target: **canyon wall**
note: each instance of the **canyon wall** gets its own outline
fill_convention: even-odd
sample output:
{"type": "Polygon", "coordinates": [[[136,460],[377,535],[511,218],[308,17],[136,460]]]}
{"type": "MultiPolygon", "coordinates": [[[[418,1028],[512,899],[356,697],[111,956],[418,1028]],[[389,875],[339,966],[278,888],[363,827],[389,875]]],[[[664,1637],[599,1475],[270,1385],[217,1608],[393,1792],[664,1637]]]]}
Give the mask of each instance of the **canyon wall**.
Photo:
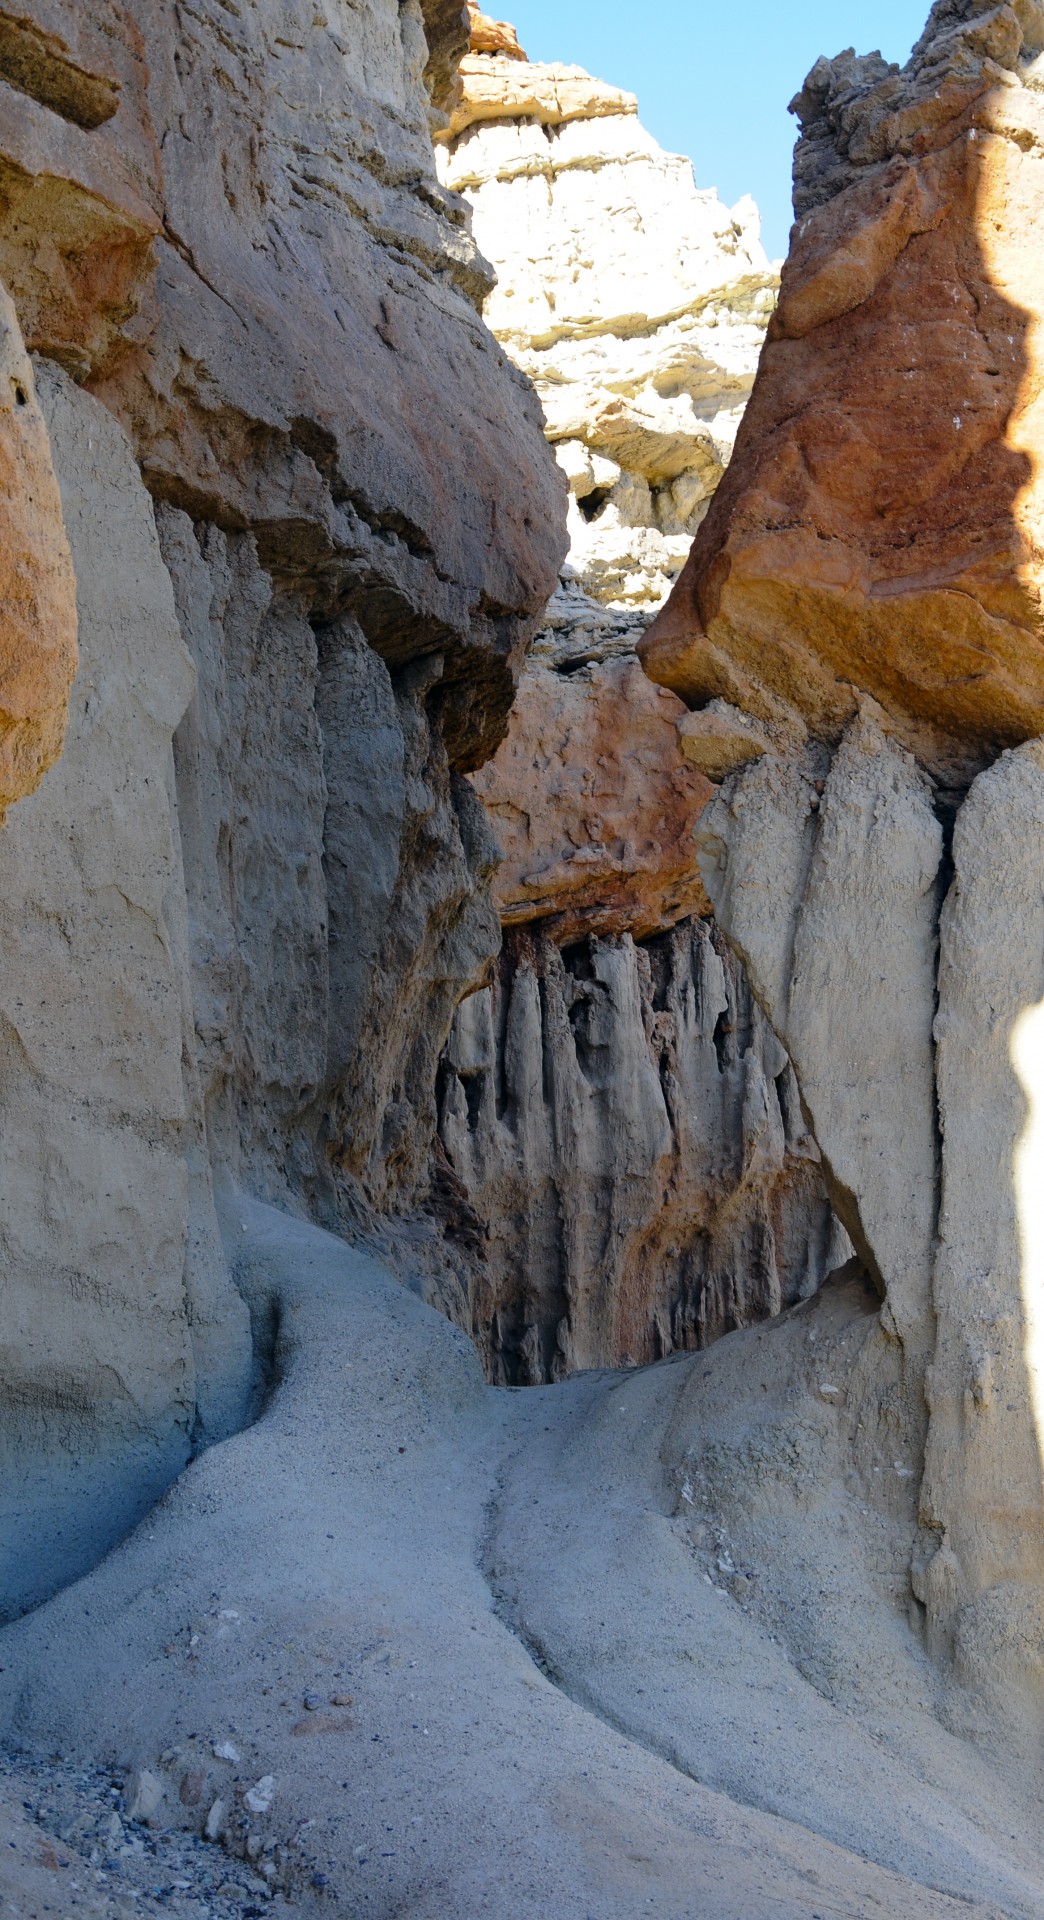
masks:
{"type": "MultiPolygon", "coordinates": [[[[218,1229],[213,1192],[241,1187],[342,1230],[420,1208],[430,1190],[437,1062],[460,996],[489,977],[500,935],[488,890],[496,849],[466,776],[502,738],[520,663],[563,558],[565,504],[534,396],[479,318],[491,277],[468,232],[465,206],[438,184],[430,139],[452,106],[468,22],[460,6],[328,1],[305,22],[291,6],[78,5],[39,0],[0,15],[0,277],[6,285],[0,430],[8,485],[0,801],[16,801],[0,846],[5,883],[2,1145],[6,1193],[0,1387],[5,1411],[0,1607],[16,1611],[82,1570],[133,1524],[195,1450],[243,1421],[258,1385],[251,1332],[218,1229]]],[[[431,1226],[417,1229],[435,1272],[447,1263],[431,1226]]]]}
{"type": "Polygon", "coordinates": [[[503,746],[473,778],[503,853],[493,888],[506,936],[495,983],[461,1005],[440,1075],[440,1133],[457,1201],[448,1231],[465,1247],[471,1323],[491,1379],[539,1383],[578,1368],[646,1361],[771,1314],[811,1291],[852,1252],[830,1207],[787,1057],[753,1003],[743,968],[714,933],[692,835],[722,773],[765,748],[758,728],[724,706],[695,726],[684,702],[643,675],[633,649],[680,568],[729,457],[775,296],[776,275],[761,250],[753,202],[728,210],[641,127],[634,98],[576,68],[529,64],[511,28],[472,11],[471,52],[461,65],[462,96],[438,145],[441,178],[471,201],[476,238],[498,274],[484,315],[542,398],[548,436],[569,485],[569,553],[555,594],[526,662],[503,746]]]}
{"type": "Polygon", "coordinates": [[[697,188],[689,160],[664,152],[640,122],[635,97],[574,67],[528,62],[511,29],[475,12],[470,51],[461,65],[461,97],[437,143],[440,177],[471,204],[476,241],[497,272],[484,312],[488,325],[540,394],[550,439],[569,486],[569,554],[553,609],[556,624],[583,628],[604,608],[615,610],[614,628],[635,640],[686,560],[690,542],[730,456],[779,281],[760,244],[758,211],[749,197],[730,210],[712,189],[697,188]]]}
{"type": "Polygon", "coordinates": [[[732,702],[762,727],[768,751],[726,780],[696,826],[701,868],[718,924],[746,965],[755,995],[793,1064],[834,1207],[885,1301],[852,1412],[851,1461],[864,1482],[908,1517],[910,1578],[931,1649],[953,1656],[953,1672],[1031,1745],[1044,1687],[1040,1355],[1040,767],[1041,557],[1038,491],[1042,376],[1036,236],[1044,193],[1044,8],[939,0],[905,69],[848,53],[817,65],[793,105],[802,125],[795,164],[797,224],[761,366],[730,464],[674,592],[640,648],[648,672],[697,710],[732,702]]]}
{"type": "Polygon", "coordinates": [[[1028,1752],[1043,1687],[1039,1149],[1043,932],[1037,210],[1044,201],[1044,6],[939,0],[906,68],[848,54],[816,66],[798,98],[797,222],[777,308],[749,208],[728,213],[641,130],[631,98],[573,69],[532,66],[503,25],[467,18],[447,0],[325,0],[307,25],[277,0],[251,10],[35,0],[17,15],[0,5],[0,246],[4,516],[0,794],[4,888],[0,1156],[4,1168],[0,1609],[15,1614],[73,1578],[120,1538],[192,1456],[258,1407],[277,1331],[233,1284],[240,1235],[257,1200],[359,1240],[473,1332],[491,1380],[514,1385],[659,1358],[798,1305],[846,1269],[869,1325],[844,1385],[815,1385],[843,1425],[846,1481],[899,1541],[901,1605],[968,1692],[950,1712],[1016,1728],[1028,1752]]]}

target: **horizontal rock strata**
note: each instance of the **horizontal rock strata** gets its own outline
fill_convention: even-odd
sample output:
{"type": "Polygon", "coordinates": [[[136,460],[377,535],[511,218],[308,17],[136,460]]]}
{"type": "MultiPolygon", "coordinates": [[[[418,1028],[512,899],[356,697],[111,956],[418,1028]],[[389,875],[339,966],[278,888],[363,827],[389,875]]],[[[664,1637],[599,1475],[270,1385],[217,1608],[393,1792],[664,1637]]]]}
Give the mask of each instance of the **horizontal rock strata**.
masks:
{"type": "Polygon", "coordinates": [[[635,98],[575,68],[527,63],[517,47],[502,45],[488,24],[473,31],[471,56],[462,65],[463,97],[439,149],[440,175],[472,206],[475,237],[498,275],[484,315],[508,353],[535,383],[570,494],[568,579],[598,604],[651,610],[661,602],[688,554],[688,546],[731,451],[775,294],[776,278],[759,244],[757,211],[749,200],[727,210],[714,192],[696,189],[689,160],[664,153],[639,122],[635,98]]]}

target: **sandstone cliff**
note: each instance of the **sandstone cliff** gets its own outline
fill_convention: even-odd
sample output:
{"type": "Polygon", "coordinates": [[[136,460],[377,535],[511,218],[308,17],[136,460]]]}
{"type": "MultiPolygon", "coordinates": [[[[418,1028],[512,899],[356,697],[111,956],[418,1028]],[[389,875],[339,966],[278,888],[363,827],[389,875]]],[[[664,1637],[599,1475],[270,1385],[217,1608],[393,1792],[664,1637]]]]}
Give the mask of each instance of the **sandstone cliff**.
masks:
{"type": "Polygon", "coordinates": [[[665,153],[639,122],[636,98],[573,67],[531,64],[484,21],[461,68],[462,98],[439,145],[440,178],[470,202],[476,240],[498,276],[484,309],[486,322],[539,392],[555,454],[569,484],[569,548],[562,613],[582,620],[586,601],[647,612],[663,601],[729,458],[774,299],[777,277],[760,247],[758,212],[749,198],[728,210],[713,190],[697,189],[689,160],[665,153]]]}
{"type": "Polygon", "coordinates": [[[1037,735],[1044,724],[1039,476],[1041,370],[1036,225],[1041,189],[1042,83],[1037,64],[1044,33],[1035,4],[988,7],[954,3],[937,7],[903,72],[875,56],[819,62],[792,106],[803,127],[795,164],[797,223],[759,378],[731,465],[673,598],[642,645],[648,671],[696,705],[716,696],[738,703],[792,737],[804,730],[835,743],[865,690],[881,702],[898,736],[947,783],[961,786],[1001,749],[1037,735]]]}
{"type": "Polygon", "coordinates": [[[792,1060],[835,1208],[884,1298],[876,1354],[861,1380],[851,1451],[857,1472],[894,1470],[917,1496],[906,1504],[909,1574],[931,1646],[1027,1741],[1041,1695],[1042,1563],[1036,1121],[1041,937],[1038,844],[1041,625],[1039,615],[1039,292],[1031,266],[1044,196],[1039,68],[1044,9],[940,1],[904,70],[849,54],[817,65],[794,104],[803,125],[795,162],[797,225],[760,371],[730,465],[674,593],[640,648],[650,674],[691,701],[733,700],[766,729],[774,748],[727,780],[697,826],[701,868],[719,925],[747,966],[755,995],[792,1060]]]}
{"type": "Polygon", "coordinates": [[[80,1570],[123,1533],[197,1448],[243,1420],[255,1374],[246,1312],[229,1278],[211,1186],[230,1180],[342,1228],[427,1194],[438,1060],[459,996],[488,977],[500,934],[487,894],[494,846],[464,774],[502,737],[520,659],[560,567],[563,510],[535,399],[477,315],[490,281],[458,202],[437,183],[428,120],[443,125],[468,27],[460,6],[330,8],[306,23],[280,4],[240,11],[37,1],[16,16],[0,9],[0,269],[38,373],[51,454],[9,308],[5,326],[10,599],[5,603],[2,801],[28,792],[61,744],[75,645],[73,569],[81,651],[65,753],[45,787],[14,810],[0,849],[5,874],[3,1132],[5,1190],[2,1389],[6,1397],[2,1606],[16,1609],[80,1570]]]}

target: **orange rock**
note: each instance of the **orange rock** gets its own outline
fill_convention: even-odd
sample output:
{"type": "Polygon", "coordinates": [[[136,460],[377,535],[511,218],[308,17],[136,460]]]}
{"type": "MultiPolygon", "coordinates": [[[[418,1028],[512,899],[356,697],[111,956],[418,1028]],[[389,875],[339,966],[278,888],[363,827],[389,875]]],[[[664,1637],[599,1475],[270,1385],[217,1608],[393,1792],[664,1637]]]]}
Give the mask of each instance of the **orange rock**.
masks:
{"type": "Polygon", "coordinates": [[[496,20],[482,12],[474,0],[468,0],[471,33],[469,50],[474,54],[495,54],[520,61],[525,61],[529,58],[519,44],[516,29],[509,23],[496,20]]]}
{"type": "Polygon", "coordinates": [[[9,805],[31,793],[61,752],[67,717],[67,701],[77,661],[76,585],[45,423],[36,401],[31,368],[10,298],[0,287],[0,821],[9,805]]]}
{"type": "Polygon", "coordinates": [[[864,689],[880,702],[900,737],[943,781],[961,784],[999,749],[1044,732],[1044,503],[1040,475],[1044,438],[1044,272],[1038,237],[1044,194],[1044,102],[1010,9],[1002,8],[1015,39],[979,47],[983,22],[964,27],[960,61],[929,30],[903,75],[878,60],[820,62],[795,105],[810,126],[795,162],[801,209],[758,376],[732,459],[678,584],[640,649],[648,673],[695,704],[721,696],[765,722],[835,740],[864,689]]]}
{"type": "Polygon", "coordinates": [[[596,663],[567,675],[535,664],[524,673],[505,739],[494,759],[473,776],[473,784],[489,810],[505,857],[493,889],[505,926],[540,920],[559,945],[592,933],[630,932],[637,939],[670,927],[684,916],[710,912],[695,864],[692,831],[714,789],[710,781],[682,756],[676,728],[686,709],[672,694],[653,686],[632,657],[596,663]]]}

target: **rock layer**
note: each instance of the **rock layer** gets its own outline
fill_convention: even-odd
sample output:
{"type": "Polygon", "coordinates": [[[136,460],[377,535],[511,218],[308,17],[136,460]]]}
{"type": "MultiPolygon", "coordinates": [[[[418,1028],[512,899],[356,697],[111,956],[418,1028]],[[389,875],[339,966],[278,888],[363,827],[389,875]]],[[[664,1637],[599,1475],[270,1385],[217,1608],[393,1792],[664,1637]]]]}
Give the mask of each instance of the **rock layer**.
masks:
{"type": "Polygon", "coordinates": [[[36,399],[34,378],[11,301],[0,286],[0,652],[0,826],[7,807],[32,791],[62,749],[69,691],[76,663],[76,585],[45,423],[36,399]]]}
{"type": "Polygon", "coordinates": [[[697,190],[689,160],[665,153],[639,123],[635,98],[577,69],[526,63],[483,29],[473,33],[471,56],[462,64],[463,96],[440,154],[440,176],[471,203],[476,240],[497,271],[497,284],[485,302],[485,318],[513,360],[533,379],[544,406],[548,432],[570,487],[570,553],[565,575],[598,603],[650,609],[662,602],[727,461],[775,295],[776,277],[760,248],[757,210],[749,199],[727,210],[714,192],[697,190]]]}
{"type": "Polygon", "coordinates": [[[1044,641],[1039,481],[1042,294],[1034,236],[1044,187],[1044,102],[1038,70],[1044,15],[1037,4],[992,7],[938,4],[906,69],[888,68],[878,57],[819,62],[794,104],[803,128],[795,163],[799,216],[758,378],[730,466],[677,588],[642,646],[647,670],[694,705],[718,696],[789,732],[837,741],[863,688],[883,704],[904,742],[946,783],[961,787],[998,749],[1044,731],[1044,641]]]}
{"type": "Polygon", "coordinates": [[[678,1349],[698,1347],[811,1294],[852,1252],[830,1209],[815,1143],[806,1130],[790,1062],[753,1001],[742,969],[704,921],[689,922],[638,946],[629,935],[590,938],[563,954],[548,940],[518,935],[507,943],[497,986],[467,999],[457,1015],[443,1067],[439,1129],[450,1162],[466,1193],[475,1258],[471,1302],[474,1331],[492,1381],[533,1385],[585,1367],[645,1363],[678,1349]]]}
{"type": "MultiPolygon", "coordinates": [[[[240,12],[208,0],[197,8],[33,0],[16,14],[0,6],[0,268],[55,409],[83,650],[68,750],[38,794],[20,804],[4,842],[9,1043],[0,1107],[12,1191],[0,1381],[11,1466],[1,1607],[15,1611],[80,1572],[136,1519],[196,1450],[243,1419],[254,1381],[249,1329],[215,1237],[210,1186],[231,1180],[341,1230],[399,1236],[413,1283],[454,1301],[454,1265],[422,1207],[431,1193],[437,1061],[461,995],[488,979],[500,936],[488,889],[495,851],[478,802],[464,778],[501,740],[524,648],[556,578],[565,542],[562,491],[532,393],[475,311],[490,282],[459,203],[438,185],[429,129],[451,105],[467,21],[457,4],[326,6],[305,24],[277,0],[240,12]]],[[[22,679],[0,703],[25,728],[0,800],[28,792],[58,749],[74,655],[73,588],[43,433],[8,316],[12,406],[0,395],[0,445],[12,445],[11,552],[27,476],[41,496],[11,639],[22,679]]]]}
{"type": "Polygon", "coordinates": [[[504,744],[471,783],[489,811],[503,857],[494,881],[494,894],[504,926],[539,922],[560,946],[586,934],[626,931],[639,939],[709,908],[694,857],[693,831],[714,788],[682,754],[677,731],[687,712],[677,698],[650,683],[633,656],[595,660],[566,672],[542,651],[526,666],[504,744]]]}

